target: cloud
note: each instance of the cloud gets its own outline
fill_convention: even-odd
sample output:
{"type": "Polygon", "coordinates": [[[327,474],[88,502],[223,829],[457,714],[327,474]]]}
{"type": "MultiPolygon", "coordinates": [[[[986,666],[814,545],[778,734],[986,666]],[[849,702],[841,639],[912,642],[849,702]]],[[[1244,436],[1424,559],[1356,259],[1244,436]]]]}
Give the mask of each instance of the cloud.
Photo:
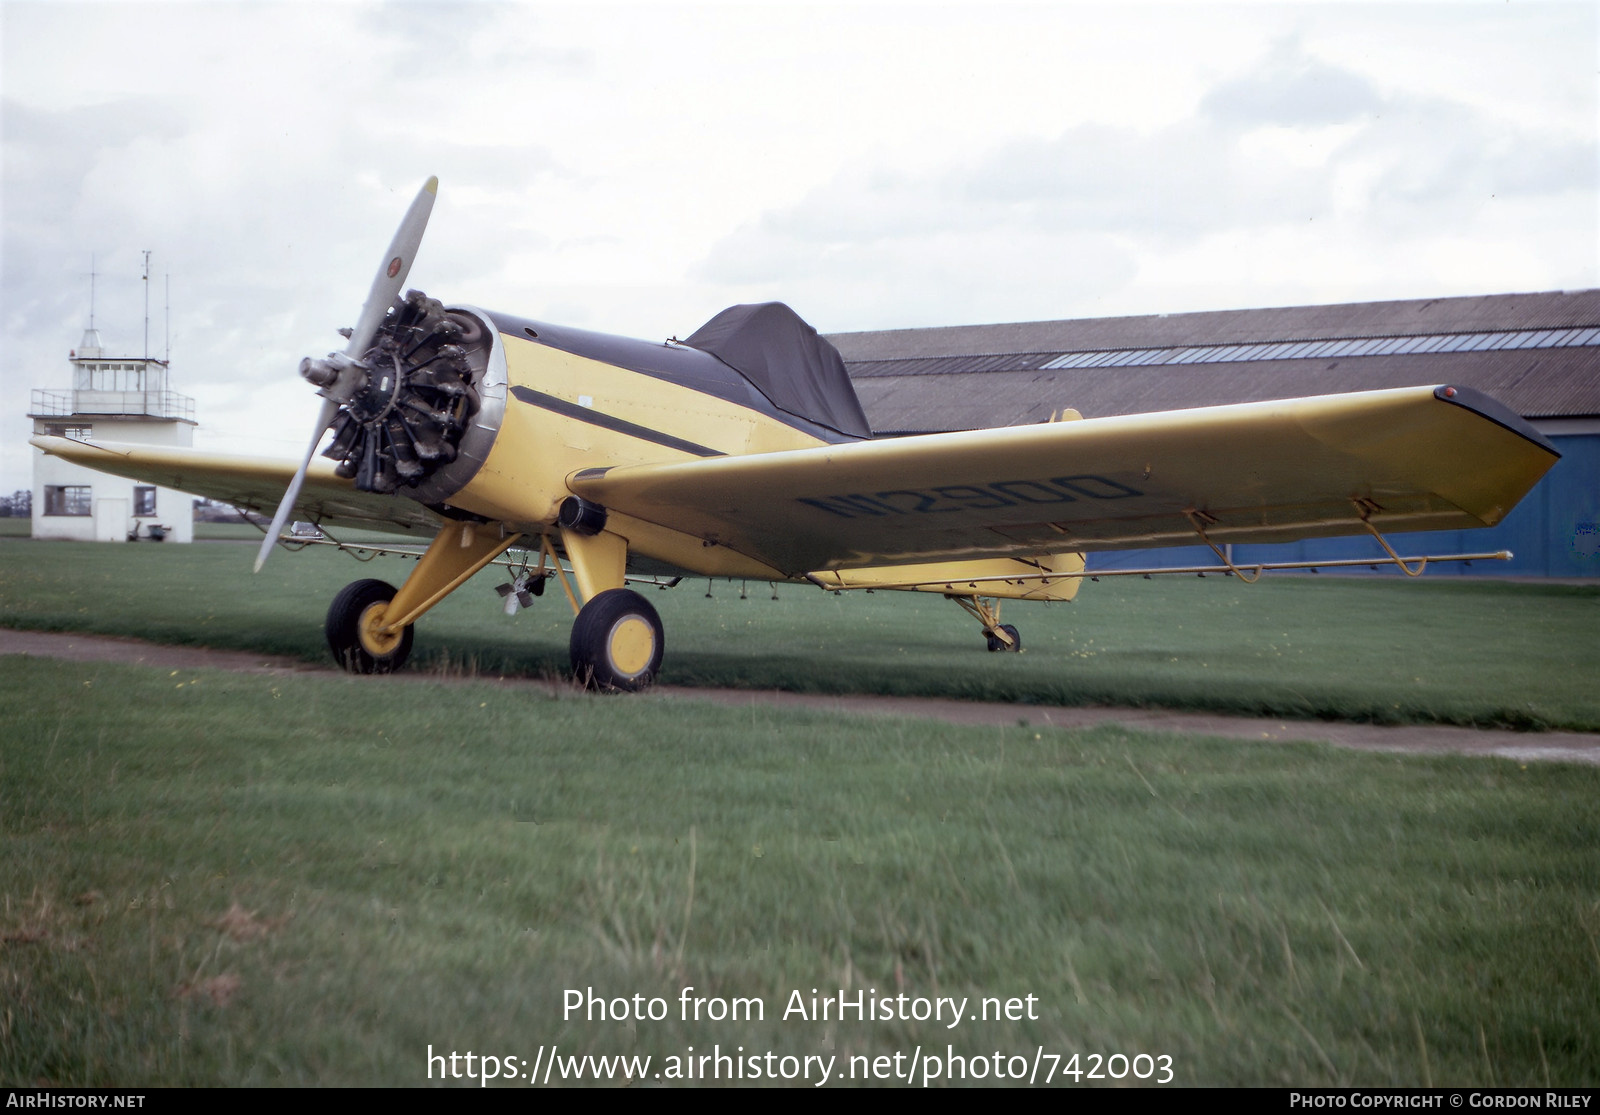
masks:
{"type": "Polygon", "coordinates": [[[6,199],[7,257],[78,216],[92,174],[103,165],[129,158],[139,149],[176,140],[193,128],[192,116],[181,103],[157,97],[129,97],[89,106],[54,109],[29,105],[10,97],[0,103],[0,134],[3,138],[3,158],[0,162],[0,178],[6,199]]]}
{"type": "Polygon", "coordinates": [[[417,2],[413,0],[388,0],[354,9],[355,29],[364,43],[380,43],[386,77],[408,84],[457,83],[482,79],[511,64],[524,71],[532,69],[586,72],[594,67],[594,51],[586,45],[569,46],[552,41],[546,11],[509,0],[473,0],[469,2],[417,2]]]}
{"type": "Polygon", "coordinates": [[[1067,316],[1073,306],[1093,299],[1108,284],[1126,284],[1138,269],[1133,254],[1117,238],[1092,231],[1015,229],[1015,235],[998,235],[994,229],[952,227],[942,230],[820,243],[764,228],[747,229],[719,244],[705,264],[706,278],[721,288],[727,301],[784,300],[821,330],[838,331],[879,327],[886,322],[911,326],[1067,316]]]}
{"type": "Polygon", "coordinates": [[[206,400],[201,438],[302,440],[317,399],[292,373],[300,356],[338,346],[398,217],[425,176],[439,174],[442,193],[412,281],[436,295],[637,336],[682,335],[729,302],[779,297],[826,329],[852,329],[1595,284],[1593,9],[1475,5],[1174,7],[1160,19],[1104,5],[901,8],[626,7],[482,3],[55,4],[0,0],[4,347],[0,345],[0,472],[26,477],[27,389],[64,383],[65,355],[85,324],[90,253],[97,258],[100,327],[113,348],[139,345],[142,248],[172,280],[174,385],[206,400]]]}
{"type": "Polygon", "coordinates": [[[1495,199],[1552,197],[1574,191],[1595,192],[1600,184],[1600,150],[1593,135],[1571,135],[1515,123],[1462,104],[1435,98],[1417,98],[1392,101],[1384,115],[1350,139],[1339,154],[1343,160],[1372,167],[1370,194],[1374,214],[1410,221],[1425,216],[1431,223],[1461,218],[1463,209],[1473,209],[1495,199]]]}
{"type": "MultiPolygon", "coordinates": [[[[1432,242],[1501,234],[1485,207],[1498,203],[1594,197],[1599,190],[1595,139],[1504,118],[1459,100],[1382,91],[1355,71],[1315,58],[1292,37],[1279,40],[1250,71],[1215,82],[1187,117],[1153,129],[1082,124],[1050,137],[1019,137],[920,173],[869,167],[851,168],[792,204],[770,210],[710,246],[698,272],[705,279],[759,290],[785,283],[841,292],[824,302],[854,322],[866,307],[891,315],[878,323],[924,324],[929,303],[987,313],[992,301],[972,294],[977,281],[993,282],[1012,302],[1011,319],[1094,312],[1124,284],[1147,281],[1169,260],[1188,268],[1198,245],[1226,243],[1236,252],[1320,238],[1341,248],[1327,257],[1386,257],[1404,243],[1417,247],[1399,269],[1459,254],[1434,250],[1432,242]],[[959,267],[941,266],[940,244],[971,250],[959,267]],[[869,274],[898,293],[867,290],[869,274]]],[[[1372,281],[1371,267],[1348,272],[1353,297],[1372,281]]],[[[1238,258],[1219,261],[1218,272],[1238,281],[1247,264],[1238,258]]],[[[1593,218],[1558,235],[1593,242],[1593,218]]],[[[1280,260],[1265,258],[1258,270],[1281,274],[1280,260]]],[[[1499,280],[1486,269],[1481,289],[1500,289],[1499,280]]],[[[1450,290],[1461,275],[1440,276],[1438,290],[1450,290]]],[[[1244,295],[1273,305],[1270,290],[1244,295]]]]}
{"type": "Polygon", "coordinates": [[[1200,114],[1236,128],[1266,125],[1285,127],[1318,127],[1366,118],[1382,110],[1385,101],[1365,77],[1307,54],[1296,36],[1279,40],[1267,58],[1251,73],[1216,84],[1200,101],[1200,114]]]}

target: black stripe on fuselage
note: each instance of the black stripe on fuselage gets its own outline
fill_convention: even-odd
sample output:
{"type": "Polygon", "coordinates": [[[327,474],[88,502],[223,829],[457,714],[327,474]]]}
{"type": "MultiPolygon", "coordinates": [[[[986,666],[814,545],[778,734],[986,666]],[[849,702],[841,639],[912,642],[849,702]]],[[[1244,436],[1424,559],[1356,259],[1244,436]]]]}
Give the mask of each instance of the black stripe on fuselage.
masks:
{"type": "Polygon", "coordinates": [[[737,371],[709,353],[685,345],[655,343],[530,320],[501,313],[485,311],[501,333],[672,383],[747,408],[827,443],[836,444],[862,440],[778,408],[737,371]]]}
{"type": "Polygon", "coordinates": [[[516,386],[511,389],[512,395],[522,402],[545,409],[557,414],[615,432],[702,457],[717,457],[727,455],[720,451],[647,427],[522,386],[516,386]]]}

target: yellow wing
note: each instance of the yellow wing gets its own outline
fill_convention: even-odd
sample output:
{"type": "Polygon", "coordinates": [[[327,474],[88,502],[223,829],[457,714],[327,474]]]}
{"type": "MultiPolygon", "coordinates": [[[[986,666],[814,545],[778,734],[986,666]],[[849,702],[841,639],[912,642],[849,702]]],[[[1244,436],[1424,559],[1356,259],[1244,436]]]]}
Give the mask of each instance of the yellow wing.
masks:
{"type": "MultiPolygon", "coordinates": [[[[298,464],[292,461],[211,453],[183,447],[165,447],[106,442],[83,442],[55,436],[37,436],[30,442],[45,452],[97,470],[191,493],[270,515],[286,491],[298,464]]],[[[319,457],[313,460],[296,506],[296,517],[331,525],[431,535],[437,531],[442,518],[413,501],[355,490],[352,481],[335,476],[333,464],[319,457]]]]}
{"type": "Polygon", "coordinates": [[[1165,546],[1198,542],[1197,525],[1217,543],[1272,542],[1363,532],[1363,514],[1381,531],[1471,528],[1496,524],[1560,457],[1527,422],[1483,394],[1466,388],[1421,387],[846,444],[750,456],[583,470],[568,478],[571,491],[609,509],[729,548],[790,574],[948,560],[1165,546]]]}

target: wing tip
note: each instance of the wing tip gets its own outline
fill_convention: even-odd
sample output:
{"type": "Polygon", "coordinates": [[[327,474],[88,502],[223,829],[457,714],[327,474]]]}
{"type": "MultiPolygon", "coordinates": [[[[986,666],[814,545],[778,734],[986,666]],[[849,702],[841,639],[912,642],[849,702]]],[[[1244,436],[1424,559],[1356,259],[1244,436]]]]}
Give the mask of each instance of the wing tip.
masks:
{"type": "Polygon", "coordinates": [[[1435,398],[1470,411],[1533,443],[1559,459],[1563,455],[1545,436],[1526,419],[1495,398],[1480,390],[1460,385],[1445,384],[1435,388],[1433,392],[1435,398]]]}

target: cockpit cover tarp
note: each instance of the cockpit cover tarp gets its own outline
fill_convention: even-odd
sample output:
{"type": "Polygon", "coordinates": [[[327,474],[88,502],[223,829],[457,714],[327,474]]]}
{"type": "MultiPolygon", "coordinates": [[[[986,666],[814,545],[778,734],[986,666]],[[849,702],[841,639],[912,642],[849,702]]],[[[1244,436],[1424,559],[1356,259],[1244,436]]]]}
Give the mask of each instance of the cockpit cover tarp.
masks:
{"type": "Polygon", "coordinates": [[[838,350],[784,303],[734,305],[718,314],[682,343],[709,353],[736,369],[780,410],[852,436],[871,437],[871,427],[861,407],[838,350]]]}

